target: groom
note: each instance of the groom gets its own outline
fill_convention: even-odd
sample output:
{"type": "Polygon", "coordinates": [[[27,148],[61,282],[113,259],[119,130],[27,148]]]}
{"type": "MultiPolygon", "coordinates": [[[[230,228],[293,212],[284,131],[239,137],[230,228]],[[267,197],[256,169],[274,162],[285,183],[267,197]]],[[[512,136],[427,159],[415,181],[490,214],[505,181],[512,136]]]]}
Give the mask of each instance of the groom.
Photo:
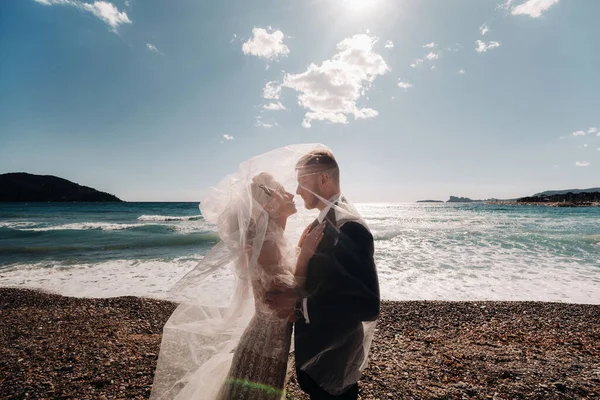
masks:
{"type": "Polygon", "coordinates": [[[303,156],[296,166],[298,181],[297,194],[301,196],[307,209],[317,209],[321,212],[306,232],[324,223],[324,235],[307,265],[304,290],[300,294],[289,292],[269,299],[272,306],[281,315],[288,315],[295,324],[295,359],[298,382],[303,391],[309,394],[312,400],[338,399],[343,400],[355,400],[358,396],[358,381],[367,356],[374,324],[365,321],[375,321],[379,313],[380,302],[378,278],[373,258],[374,248],[373,237],[358,214],[354,211],[341,194],[339,179],[339,167],[332,153],[325,150],[317,150],[303,156]]]}

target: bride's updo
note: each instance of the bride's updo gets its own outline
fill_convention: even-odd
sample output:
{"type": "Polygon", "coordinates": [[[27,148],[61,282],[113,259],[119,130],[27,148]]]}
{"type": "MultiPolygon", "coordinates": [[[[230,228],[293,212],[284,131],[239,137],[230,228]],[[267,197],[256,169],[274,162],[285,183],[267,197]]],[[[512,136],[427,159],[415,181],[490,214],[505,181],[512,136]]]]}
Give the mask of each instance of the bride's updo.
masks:
{"type": "Polygon", "coordinates": [[[253,177],[252,182],[249,186],[251,194],[253,200],[252,204],[251,219],[247,237],[250,238],[255,234],[254,229],[262,218],[270,219],[265,209],[266,204],[272,199],[271,192],[281,188],[281,184],[278,183],[271,174],[263,172],[253,177]]]}
{"type": "MultiPolygon", "coordinates": [[[[263,172],[253,177],[250,185],[250,189],[252,197],[257,204],[252,205],[257,208],[258,214],[264,210],[264,206],[271,200],[270,192],[275,190],[282,186],[274,179],[274,178],[271,174],[263,172]]],[[[253,209],[253,216],[255,213],[253,209]]]]}
{"type": "Polygon", "coordinates": [[[257,224],[261,220],[267,222],[268,217],[265,212],[264,207],[271,199],[270,192],[276,190],[281,187],[271,174],[263,172],[253,177],[251,182],[246,188],[244,196],[235,198],[223,213],[219,219],[220,234],[221,239],[225,240],[230,248],[238,248],[240,241],[252,240],[256,233],[257,224]]]}

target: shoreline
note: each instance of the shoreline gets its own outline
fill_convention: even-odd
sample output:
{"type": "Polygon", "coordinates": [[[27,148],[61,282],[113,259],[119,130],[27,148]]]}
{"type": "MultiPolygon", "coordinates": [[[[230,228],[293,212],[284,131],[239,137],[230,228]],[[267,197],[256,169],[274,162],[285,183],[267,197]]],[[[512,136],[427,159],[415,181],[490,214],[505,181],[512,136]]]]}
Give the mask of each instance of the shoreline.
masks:
{"type": "MultiPolygon", "coordinates": [[[[600,398],[600,305],[538,302],[454,301],[384,301],[371,353],[371,361],[361,380],[361,399],[517,398],[522,399],[558,398],[563,399],[600,398]]],[[[91,399],[127,398],[144,399],[149,397],[163,326],[177,304],[168,301],[128,296],[113,298],[77,298],[24,289],[0,288],[0,340],[5,345],[0,348],[0,398],[68,398],[91,399]]],[[[304,400],[309,398],[299,391],[292,372],[287,389],[289,399],[304,400]]]]}

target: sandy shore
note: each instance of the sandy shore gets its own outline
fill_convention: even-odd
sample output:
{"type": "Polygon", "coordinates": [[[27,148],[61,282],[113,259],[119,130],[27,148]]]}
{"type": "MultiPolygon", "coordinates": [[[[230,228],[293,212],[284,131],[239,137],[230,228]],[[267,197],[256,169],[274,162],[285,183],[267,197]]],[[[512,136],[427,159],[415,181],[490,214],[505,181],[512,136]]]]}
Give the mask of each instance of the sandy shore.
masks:
{"type": "MultiPolygon", "coordinates": [[[[361,399],[600,399],[600,305],[586,305],[528,302],[384,302],[374,344],[371,363],[361,382],[361,399]]],[[[131,398],[142,399],[149,396],[163,325],[176,305],[169,302],[131,297],[104,299],[79,299],[25,290],[0,288],[0,399],[46,398],[111,399],[131,398]]],[[[292,375],[288,389],[289,399],[309,399],[297,389],[292,375]]]]}

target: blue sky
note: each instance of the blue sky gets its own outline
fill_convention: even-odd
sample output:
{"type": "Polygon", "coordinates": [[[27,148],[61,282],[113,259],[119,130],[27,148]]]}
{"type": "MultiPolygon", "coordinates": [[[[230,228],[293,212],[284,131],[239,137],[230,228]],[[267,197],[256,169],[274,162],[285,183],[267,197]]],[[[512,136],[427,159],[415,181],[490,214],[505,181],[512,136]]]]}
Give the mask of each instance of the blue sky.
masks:
{"type": "Polygon", "coordinates": [[[510,198],[550,189],[600,186],[600,37],[597,26],[600,4],[597,0],[370,0],[160,1],[150,0],[4,0],[0,2],[0,172],[26,172],[56,175],[115,194],[127,201],[199,201],[206,188],[251,156],[288,144],[320,142],[332,147],[341,165],[344,190],[354,201],[410,201],[426,198],[446,199],[450,194],[480,198],[510,198]]]}

